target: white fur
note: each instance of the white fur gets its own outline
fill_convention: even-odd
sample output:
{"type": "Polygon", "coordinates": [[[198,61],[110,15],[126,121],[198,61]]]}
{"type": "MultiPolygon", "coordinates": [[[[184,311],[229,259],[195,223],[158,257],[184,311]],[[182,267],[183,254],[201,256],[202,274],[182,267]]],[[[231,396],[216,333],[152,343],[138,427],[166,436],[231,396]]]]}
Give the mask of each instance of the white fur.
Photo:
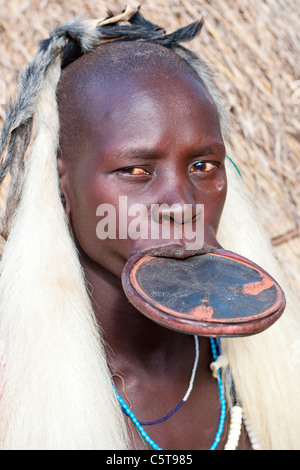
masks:
{"type": "Polygon", "coordinates": [[[281,318],[271,327],[263,333],[245,338],[235,338],[222,340],[223,347],[229,360],[230,367],[239,396],[254,432],[263,449],[300,449],[300,402],[299,398],[300,382],[300,364],[294,356],[293,343],[300,340],[300,320],[298,303],[292,290],[284,278],[269,241],[266,237],[254,212],[247,189],[241,178],[232,164],[228,162],[227,169],[229,188],[227,199],[218,235],[218,239],[223,247],[245,256],[264,268],[280,283],[285,292],[287,300],[287,307],[281,318]]]}
{"type": "Polygon", "coordinates": [[[1,321],[0,326],[0,338],[5,344],[6,363],[1,379],[0,449],[123,449],[126,445],[124,419],[114,396],[98,329],[90,303],[76,251],[70,238],[63,208],[59,198],[56,156],[58,133],[58,115],[55,95],[56,85],[60,75],[60,61],[51,65],[39,98],[37,118],[39,131],[30,155],[22,198],[13,222],[1,263],[0,300],[1,321]]]}

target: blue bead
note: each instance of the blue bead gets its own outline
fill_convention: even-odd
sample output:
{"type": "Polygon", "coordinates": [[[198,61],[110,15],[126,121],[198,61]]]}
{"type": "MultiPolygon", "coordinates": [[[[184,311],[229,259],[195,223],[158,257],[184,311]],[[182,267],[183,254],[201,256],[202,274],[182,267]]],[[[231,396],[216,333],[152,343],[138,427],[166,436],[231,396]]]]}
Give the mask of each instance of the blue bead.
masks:
{"type": "MultiPolygon", "coordinates": [[[[222,435],[225,421],[226,411],[226,402],[222,380],[220,372],[218,370],[218,377],[217,381],[219,392],[219,396],[221,408],[220,412],[219,425],[218,430],[216,434],[215,439],[212,445],[209,450],[215,450],[219,443],[222,435]]],[[[117,398],[123,410],[130,418],[140,433],[143,438],[151,445],[154,450],[162,450],[148,435],[129,407],[117,392],[116,388],[113,387],[117,398]]],[[[217,344],[217,340],[213,338],[210,338],[210,341],[213,359],[215,362],[217,359],[219,354],[221,353],[220,344],[217,344]]],[[[180,408],[181,404],[175,410],[167,415],[164,419],[166,419],[170,416],[176,411],[180,408]]],[[[158,420],[159,423],[161,420],[158,420]]]]}

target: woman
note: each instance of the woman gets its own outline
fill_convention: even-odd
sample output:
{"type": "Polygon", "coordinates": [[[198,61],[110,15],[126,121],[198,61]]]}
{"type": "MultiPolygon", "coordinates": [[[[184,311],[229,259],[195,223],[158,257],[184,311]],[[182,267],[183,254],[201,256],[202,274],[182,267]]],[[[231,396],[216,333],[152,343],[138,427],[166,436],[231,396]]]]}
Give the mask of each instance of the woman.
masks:
{"type": "Polygon", "coordinates": [[[284,285],[268,244],[258,226],[241,178],[231,161],[226,158],[225,140],[228,124],[211,73],[203,63],[179,44],[192,38],[202,29],[199,22],[169,35],[142,17],[137,9],[128,8],[123,14],[95,23],[78,20],[57,28],[23,76],[20,97],[8,116],[2,134],[2,150],[6,156],[2,169],[2,180],[9,169],[12,178],[8,194],[3,230],[8,236],[1,263],[1,340],[5,346],[5,358],[1,381],[1,448],[6,449],[177,449],[237,448],[294,449],[299,447],[299,371],[290,360],[289,347],[299,336],[299,324],[290,294],[286,290],[288,306],[282,318],[266,332],[247,338],[223,339],[220,346],[229,364],[230,376],[224,373],[224,386],[227,390],[227,408],[233,407],[231,389],[233,380],[236,396],[247,417],[234,446],[229,434],[230,412],[225,413],[225,398],[209,367],[216,353],[208,338],[182,334],[160,326],[145,317],[127,301],[121,282],[122,269],[133,254],[150,253],[175,258],[188,257],[186,238],[172,235],[167,239],[120,237],[123,226],[117,226],[117,235],[101,240],[97,233],[97,210],[103,203],[115,207],[119,222],[119,197],[126,197],[129,204],[142,203],[148,210],[154,202],[160,206],[156,219],[157,225],[167,218],[173,228],[181,222],[195,227],[198,205],[204,205],[203,247],[208,251],[223,247],[248,257],[262,266],[284,285]],[[31,134],[34,116],[39,127],[26,164],[24,158],[31,134]],[[192,216],[186,216],[185,205],[193,207],[192,216]]]}

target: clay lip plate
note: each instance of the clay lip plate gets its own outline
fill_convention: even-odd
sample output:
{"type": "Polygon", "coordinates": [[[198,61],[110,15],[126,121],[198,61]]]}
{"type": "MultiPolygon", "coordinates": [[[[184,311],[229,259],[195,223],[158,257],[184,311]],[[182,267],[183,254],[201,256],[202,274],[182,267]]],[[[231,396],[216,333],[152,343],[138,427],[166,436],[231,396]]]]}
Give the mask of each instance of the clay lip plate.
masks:
{"type": "Polygon", "coordinates": [[[224,250],[217,250],[216,252],[204,254],[182,259],[146,256],[133,256],[127,263],[123,271],[122,277],[123,289],[129,300],[139,311],[154,321],[164,326],[178,331],[205,336],[246,336],[258,333],[269,327],[280,317],[285,307],[285,296],[277,282],[263,269],[240,255],[224,250]]]}

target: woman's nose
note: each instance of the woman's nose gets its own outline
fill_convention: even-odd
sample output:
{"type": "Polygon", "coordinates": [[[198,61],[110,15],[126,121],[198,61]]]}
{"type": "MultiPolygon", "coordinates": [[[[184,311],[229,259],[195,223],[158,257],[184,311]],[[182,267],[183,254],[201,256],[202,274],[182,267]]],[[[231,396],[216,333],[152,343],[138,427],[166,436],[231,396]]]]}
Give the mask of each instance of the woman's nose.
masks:
{"type": "Polygon", "coordinates": [[[172,222],[176,224],[182,224],[186,223],[191,222],[197,218],[202,212],[202,205],[187,203],[181,201],[172,204],[172,205],[165,203],[153,205],[152,212],[152,217],[156,222],[161,224],[165,221],[172,222]]]}
{"type": "Polygon", "coordinates": [[[161,224],[165,221],[172,222],[176,224],[182,224],[194,221],[202,212],[202,204],[197,204],[192,194],[187,187],[177,186],[168,192],[167,192],[165,189],[163,197],[161,197],[158,204],[152,205],[152,217],[156,222],[161,224]]]}

